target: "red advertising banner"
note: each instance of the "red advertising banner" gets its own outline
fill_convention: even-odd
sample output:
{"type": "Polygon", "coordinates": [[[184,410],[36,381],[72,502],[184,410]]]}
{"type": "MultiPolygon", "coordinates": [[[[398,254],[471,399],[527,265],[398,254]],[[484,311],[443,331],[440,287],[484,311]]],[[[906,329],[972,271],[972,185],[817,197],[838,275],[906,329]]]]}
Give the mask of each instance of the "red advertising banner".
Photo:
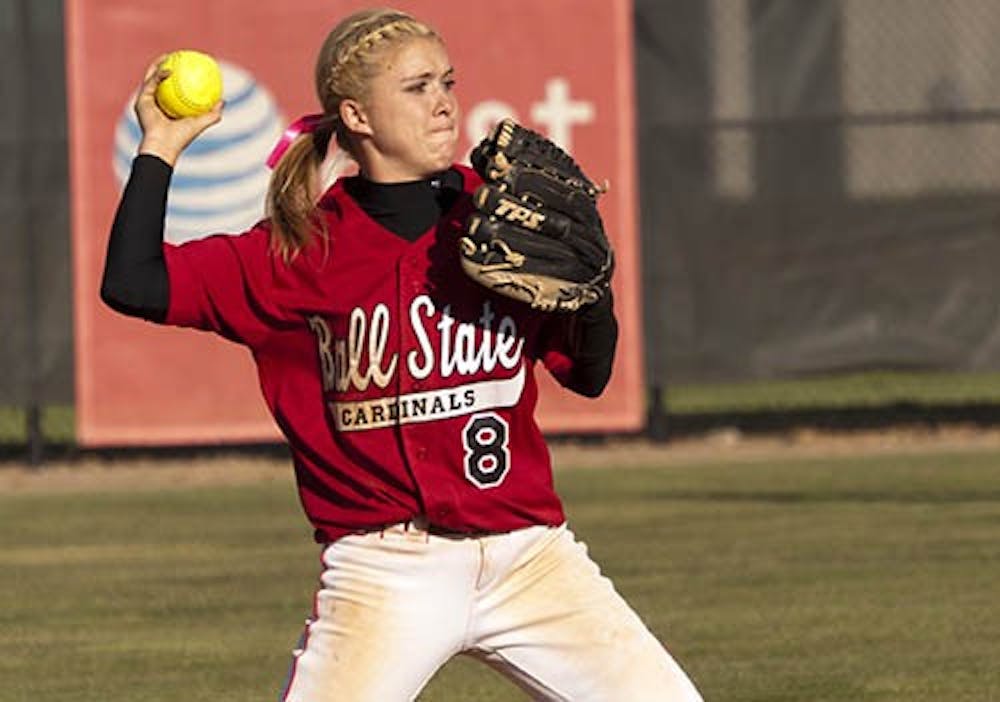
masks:
{"type": "MultiPolygon", "coordinates": [[[[162,327],[114,314],[99,301],[100,278],[109,228],[140,134],[130,105],[145,67],[159,54],[184,47],[213,54],[222,64],[227,107],[223,121],[200,137],[179,160],[171,187],[165,237],[176,242],[220,232],[239,233],[261,218],[268,175],[264,160],[286,125],[300,115],[318,110],[313,84],[314,61],[327,32],[345,15],[367,5],[357,1],[303,0],[291,4],[277,0],[174,0],[169,6],[136,4],[133,0],[66,0],[66,18],[75,300],[77,439],[84,446],[257,442],[279,438],[261,398],[249,352],[214,336],[190,330],[162,327]]],[[[645,409],[640,308],[633,115],[634,111],[630,0],[517,0],[504,4],[473,0],[460,3],[402,0],[392,4],[432,24],[444,36],[456,74],[463,129],[460,147],[463,157],[497,120],[508,115],[562,143],[594,178],[612,183],[600,206],[618,260],[614,285],[621,336],[612,380],[601,399],[587,400],[563,390],[542,370],[539,419],[549,433],[634,431],[642,427],[645,409]]]]}

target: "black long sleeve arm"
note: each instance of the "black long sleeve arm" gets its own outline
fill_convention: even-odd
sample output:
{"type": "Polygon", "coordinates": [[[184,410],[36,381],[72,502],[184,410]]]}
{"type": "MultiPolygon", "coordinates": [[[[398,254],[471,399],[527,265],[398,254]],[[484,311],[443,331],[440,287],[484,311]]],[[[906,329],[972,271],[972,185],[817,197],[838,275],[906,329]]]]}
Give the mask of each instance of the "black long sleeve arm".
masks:
{"type": "Polygon", "coordinates": [[[118,207],[109,238],[101,289],[101,300],[120,313],[162,323],[166,316],[169,300],[168,276],[162,248],[168,189],[173,170],[166,162],[152,155],[138,155],[133,162],[132,170],[118,207]]]}
{"type": "Polygon", "coordinates": [[[601,300],[583,309],[571,318],[568,329],[571,353],[574,362],[572,373],[566,384],[568,388],[586,397],[596,398],[603,392],[610,378],[618,337],[618,325],[613,310],[613,300],[610,292],[601,300]]]}

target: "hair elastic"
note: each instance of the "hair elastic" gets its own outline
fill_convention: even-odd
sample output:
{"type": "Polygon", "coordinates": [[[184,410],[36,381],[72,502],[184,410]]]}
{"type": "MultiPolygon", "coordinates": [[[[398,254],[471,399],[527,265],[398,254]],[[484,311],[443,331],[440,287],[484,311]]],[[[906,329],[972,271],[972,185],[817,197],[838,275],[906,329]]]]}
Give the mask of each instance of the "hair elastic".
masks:
{"type": "Polygon", "coordinates": [[[322,113],[315,114],[309,114],[301,117],[288,126],[268,157],[266,162],[268,167],[273,169],[281,159],[292,143],[298,136],[304,133],[313,133],[326,116],[322,113]]]}

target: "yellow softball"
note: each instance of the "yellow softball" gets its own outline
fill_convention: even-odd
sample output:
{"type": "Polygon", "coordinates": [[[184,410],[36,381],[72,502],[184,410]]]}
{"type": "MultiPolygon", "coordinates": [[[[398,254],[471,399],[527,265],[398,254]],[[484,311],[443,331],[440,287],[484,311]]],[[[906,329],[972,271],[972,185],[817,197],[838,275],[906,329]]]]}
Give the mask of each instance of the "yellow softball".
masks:
{"type": "Polygon", "coordinates": [[[155,95],[158,105],[169,117],[176,118],[196,116],[210,111],[221,98],[223,89],[221,71],[215,59],[207,54],[192,50],[180,50],[169,53],[159,66],[172,72],[158,85],[155,95]]]}

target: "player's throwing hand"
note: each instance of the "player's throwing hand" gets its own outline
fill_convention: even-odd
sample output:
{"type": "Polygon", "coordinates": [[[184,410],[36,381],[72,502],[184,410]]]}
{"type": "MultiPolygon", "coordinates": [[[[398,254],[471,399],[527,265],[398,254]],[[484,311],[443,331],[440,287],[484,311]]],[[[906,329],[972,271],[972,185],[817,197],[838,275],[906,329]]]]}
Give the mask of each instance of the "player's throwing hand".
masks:
{"type": "Polygon", "coordinates": [[[158,156],[170,165],[174,165],[181,152],[200,134],[222,119],[223,104],[221,100],[208,112],[197,116],[174,119],[168,116],[158,105],[155,95],[158,85],[171,74],[160,67],[167,54],[158,57],[148,66],[134,103],[134,109],[143,134],[138,150],[139,154],[148,154],[158,156]]]}

